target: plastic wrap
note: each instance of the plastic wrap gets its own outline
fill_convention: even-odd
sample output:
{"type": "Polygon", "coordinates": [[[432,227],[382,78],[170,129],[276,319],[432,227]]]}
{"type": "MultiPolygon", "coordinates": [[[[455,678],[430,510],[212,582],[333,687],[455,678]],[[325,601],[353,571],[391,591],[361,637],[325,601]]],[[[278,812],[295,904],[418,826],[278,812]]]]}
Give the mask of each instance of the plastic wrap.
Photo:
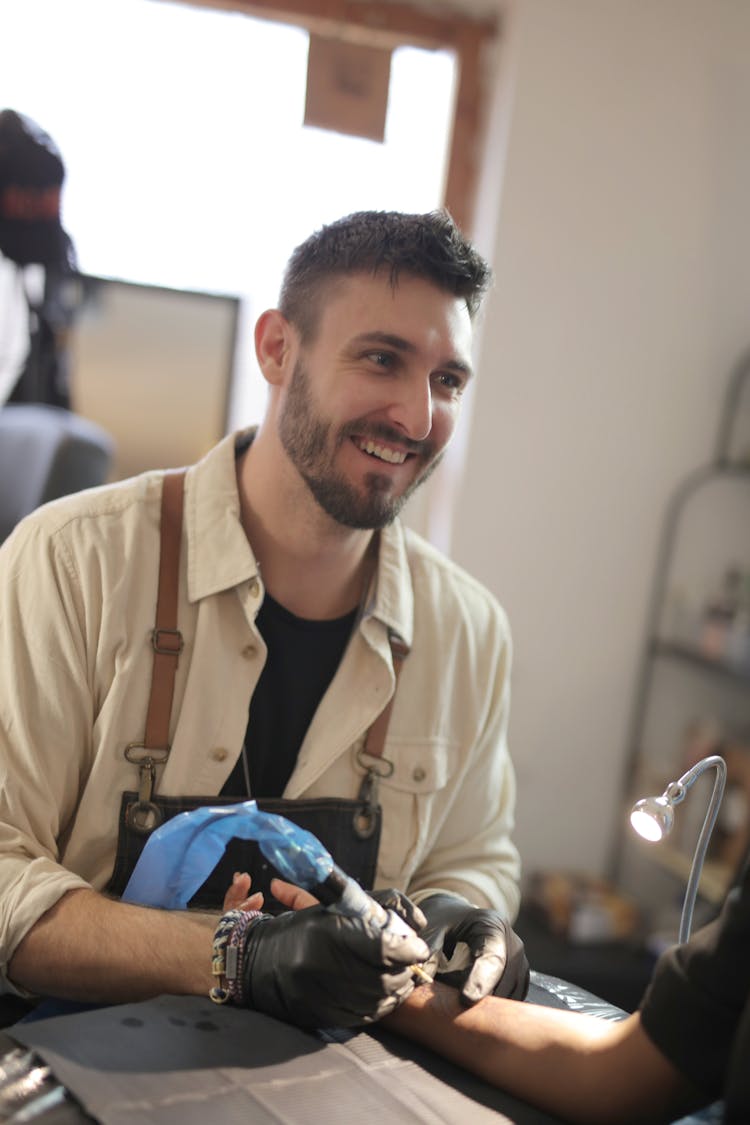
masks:
{"type": "MultiPolygon", "coordinates": [[[[626,1017],[627,1013],[622,1009],[601,998],[577,985],[560,978],[532,970],[530,976],[531,985],[555,998],[558,1002],[552,1006],[563,1006],[568,1009],[611,1021],[618,1021],[626,1017]]],[[[545,1003],[543,994],[538,1002],[545,1003]]]]}
{"type": "Polygon", "coordinates": [[[153,832],[146,844],[122,896],[123,901],[168,909],[183,909],[220,860],[231,837],[256,841],[263,854],[288,881],[307,889],[316,887],[327,879],[334,867],[332,857],[315,836],[280,815],[263,812],[253,800],[229,806],[206,806],[175,816],[153,832]]]}

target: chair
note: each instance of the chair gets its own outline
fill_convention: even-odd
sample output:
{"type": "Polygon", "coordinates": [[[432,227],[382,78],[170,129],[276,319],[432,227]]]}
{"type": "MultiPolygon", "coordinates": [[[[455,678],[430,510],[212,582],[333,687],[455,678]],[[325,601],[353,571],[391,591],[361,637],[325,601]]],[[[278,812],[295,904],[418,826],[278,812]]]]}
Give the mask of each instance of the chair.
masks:
{"type": "Polygon", "coordinates": [[[104,483],[110,468],[114,451],[114,442],[106,431],[94,423],[60,407],[43,404],[19,404],[6,404],[0,410],[0,543],[6,538],[21,519],[42,504],[61,496],[104,483]]]}

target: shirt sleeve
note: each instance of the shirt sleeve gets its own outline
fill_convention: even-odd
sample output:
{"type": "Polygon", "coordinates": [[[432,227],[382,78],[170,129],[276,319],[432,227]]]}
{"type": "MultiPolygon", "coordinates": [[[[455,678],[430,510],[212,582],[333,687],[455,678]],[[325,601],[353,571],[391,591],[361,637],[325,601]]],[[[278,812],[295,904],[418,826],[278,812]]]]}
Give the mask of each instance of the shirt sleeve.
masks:
{"type": "Polygon", "coordinates": [[[650,985],[641,1003],[641,1018],[645,1031],[662,1053],[687,1077],[713,1098],[721,1096],[732,1048],[750,993],[750,865],[746,865],[741,880],[731,891],[718,918],[695,933],[687,943],[672,947],[661,956],[650,985]]]}
{"type": "Polygon", "coordinates": [[[27,931],[67,890],[88,885],[59,864],[58,841],[72,815],[91,738],[92,696],[86,663],[82,611],[74,571],[55,536],[47,533],[35,515],[22,523],[0,550],[0,666],[4,670],[0,690],[0,991],[14,990],[6,975],[8,960],[27,931]]]}

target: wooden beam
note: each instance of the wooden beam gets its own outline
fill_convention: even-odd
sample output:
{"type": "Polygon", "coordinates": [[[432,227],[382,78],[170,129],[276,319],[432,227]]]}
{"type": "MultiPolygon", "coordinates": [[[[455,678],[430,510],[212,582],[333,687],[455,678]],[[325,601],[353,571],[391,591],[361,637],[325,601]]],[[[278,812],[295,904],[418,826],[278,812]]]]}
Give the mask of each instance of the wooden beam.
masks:
{"type": "MultiPolygon", "coordinates": [[[[389,46],[406,43],[427,47],[450,47],[459,50],[467,26],[475,29],[485,37],[492,38],[497,32],[497,20],[493,18],[472,19],[449,11],[435,10],[385,0],[178,0],[193,6],[240,12],[250,16],[303,26],[319,34],[346,37],[360,30],[371,44],[389,46]]],[[[174,2],[174,0],[157,0],[157,2],[174,2]]]]}
{"type": "Polygon", "coordinates": [[[453,125],[444,192],[444,203],[461,230],[469,236],[472,231],[479,172],[479,153],[484,115],[484,99],[482,85],[482,51],[485,36],[471,28],[465,28],[457,52],[458,79],[453,118],[453,125]]]}

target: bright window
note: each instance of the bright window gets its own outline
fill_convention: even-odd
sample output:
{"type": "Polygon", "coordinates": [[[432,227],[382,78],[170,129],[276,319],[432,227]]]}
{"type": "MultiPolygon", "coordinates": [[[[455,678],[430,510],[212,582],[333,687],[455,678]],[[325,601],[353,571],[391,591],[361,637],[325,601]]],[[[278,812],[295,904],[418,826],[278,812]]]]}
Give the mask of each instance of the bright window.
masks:
{"type": "Polygon", "coordinates": [[[361,208],[429,210],[441,202],[454,96],[455,66],[451,52],[400,48],[393,55],[385,144],[303,127],[308,35],[301,29],[237,14],[144,0],[0,0],[0,37],[6,45],[0,77],[0,106],[28,114],[55,139],[68,170],[63,194],[64,222],[76,245],[83,272],[176,287],[235,293],[245,298],[235,418],[252,421],[262,409],[263,389],[250,356],[249,327],[262,308],[276,302],[281,269],[292,248],[321,223],[361,208]]]}

